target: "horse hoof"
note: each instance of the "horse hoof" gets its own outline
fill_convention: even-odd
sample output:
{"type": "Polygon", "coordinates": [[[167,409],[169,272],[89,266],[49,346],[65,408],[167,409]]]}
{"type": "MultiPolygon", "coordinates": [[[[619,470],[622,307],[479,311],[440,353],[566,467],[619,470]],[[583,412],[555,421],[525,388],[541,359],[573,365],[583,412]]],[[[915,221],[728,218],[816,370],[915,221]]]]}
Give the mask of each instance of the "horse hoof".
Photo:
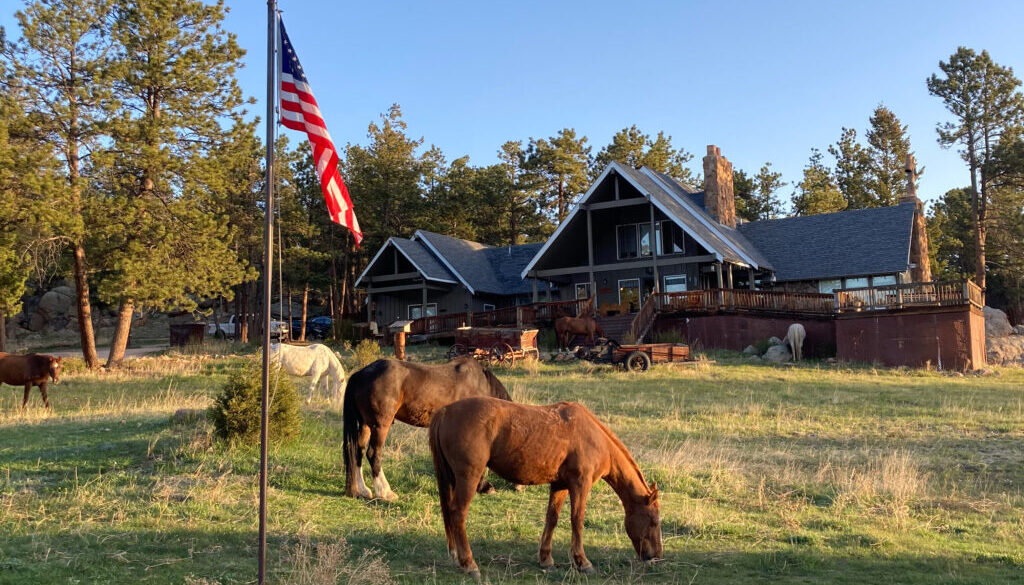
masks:
{"type": "Polygon", "coordinates": [[[479,581],[481,580],[481,574],[479,570],[477,569],[472,569],[474,570],[467,571],[467,575],[474,579],[474,580],[479,581]]]}
{"type": "Polygon", "coordinates": [[[586,575],[593,575],[596,571],[592,565],[593,564],[589,564],[578,568],[579,572],[586,575]]]}
{"type": "Polygon", "coordinates": [[[518,484],[516,484],[514,488],[516,492],[522,492],[526,491],[527,487],[526,485],[518,484]]]}
{"type": "Polygon", "coordinates": [[[392,491],[386,492],[388,493],[378,495],[378,498],[388,502],[395,502],[398,498],[397,494],[392,491]]]}
{"type": "Polygon", "coordinates": [[[546,572],[554,568],[555,564],[553,560],[549,560],[540,562],[540,568],[546,572]]]}

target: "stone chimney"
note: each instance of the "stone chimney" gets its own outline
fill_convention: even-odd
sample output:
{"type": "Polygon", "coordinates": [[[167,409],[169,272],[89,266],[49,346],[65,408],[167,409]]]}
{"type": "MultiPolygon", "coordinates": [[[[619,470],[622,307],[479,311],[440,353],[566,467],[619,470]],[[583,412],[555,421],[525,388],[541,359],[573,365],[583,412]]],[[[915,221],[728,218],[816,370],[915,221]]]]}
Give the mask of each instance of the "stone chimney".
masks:
{"type": "Polygon", "coordinates": [[[720,224],[735,228],[736,222],[732,164],[720,153],[720,149],[713,145],[707,145],[707,154],[703,159],[703,166],[705,186],[704,201],[705,207],[710,215],[716,219],[720,224]]]}
{"type": "Polygon", "coordinates": [[[908,153],[906,160],[905,171],[907,175],[906,193],[899,198],[899,203],[914,203],[915,210],[911,237],[910,262],[911,266],[910,270],[912,282],[930,282],[932,278],[930,270],[928,247],[928,241],[922,201],[917,197],[916,188],[916,162],[913,155],[908,153]]]}

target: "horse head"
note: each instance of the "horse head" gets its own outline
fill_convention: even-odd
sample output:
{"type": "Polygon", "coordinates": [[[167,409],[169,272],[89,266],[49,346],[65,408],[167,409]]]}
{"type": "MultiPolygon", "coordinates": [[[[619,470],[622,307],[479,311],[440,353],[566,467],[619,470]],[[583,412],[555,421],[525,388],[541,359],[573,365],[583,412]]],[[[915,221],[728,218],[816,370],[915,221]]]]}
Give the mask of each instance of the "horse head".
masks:
{"type": "Polygon", "coordinates": [[[60,374],[62,367],[62,357],[56,357],[48,356],[49,360],[48,369],[48,374],[52,379],[54,383],[58,383],[60,374]]]}
{"type": "Polygon", "coordinates": [[[484,369],[484,375],[487,380],[489,385],[490,395],[493,397],[508,401],[512,401],[512,400],[506,388],[494,374],[490,369],[484,369]]]}
{"type": "Polygon", "coordinates": [[[625,527],[627,533],[639,558],[644,561],[648,561],[661,558],[663,553],[659,497],[656,484],[652,483],[648,494],[640,496],[634,499],[626,512],[625,527]]]}

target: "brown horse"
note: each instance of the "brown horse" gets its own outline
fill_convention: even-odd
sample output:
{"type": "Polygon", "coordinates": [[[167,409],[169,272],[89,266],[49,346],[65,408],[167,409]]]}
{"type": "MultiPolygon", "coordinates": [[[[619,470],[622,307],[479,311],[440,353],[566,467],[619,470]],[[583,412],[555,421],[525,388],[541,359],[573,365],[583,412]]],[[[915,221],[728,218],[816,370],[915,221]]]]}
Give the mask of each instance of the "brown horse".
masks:
{"type": "Polygon", "coordinates": [[[449,552],[467,573],[479,578],[479,570],[473,559],[465,529],[468,508],[478,481],[488,468],[511,482],[527,485],[550,484],[550,493],[545,525],[541,538],[539,556],[541,567],[552,568],[551,543],[552,535],[566,496],[570,496],[572,530],[571,555],[574,565],[585,574],[594,570],[584,553],[582,535],[586,502],[593,483],[603,478],[618,495],[625,509],[625,528],[637,554],[644,561],[661,557],[662,545],[657,485],[648,485],[639,468],[621,441],[586,408],[576,403],[561,403],[545,406],[522,405],[485,398],[469,398],[438,410],[430,426],[430,441],[449,552]]]}
{"type": "MultiPolygon", "coordinates": [[[[381,469],[382,448],[394,419],[418,427],[428,426],[435,411],[460,399],[476,396],[491,396],[505,400],[512,400],[499,380],[470,356],[463,356],[444,364],[428,365],[388,359],[379,360],[350,375],[343,403],[343,440],[345,456],[347,496],[372,498],[373,494],[364,483],[362,475],[362,462],[364,450],[371,466],[374,488],[377,497],[389,500],[397,499],[381,469]]],[[[480,486],[484,491],[491,487],[484,481],[480,486]]]]}
{"type": "Polygon", "coordinates": [[[0,357],[0,382],[12,385],[24,386],[24,393],[22,409],[26,407],[32,386],[38,386],[46,408],[50,408],[47,393],[48,378],[58,383],[62,365],[62,358],[41,354],[13,355],[3,353],[0,357]]]}
{"type": "Polygon", "coordinates": [[[559,346],[559,350],[563,348],[567,349],[572,340],[578,335],[587,335],[589,345],[593,346],[595,342],[595,334],[602,337],[604,334],[600,326],[592,316],[576,317],[565,316],[555,320],[554,325],[559,346]]]}

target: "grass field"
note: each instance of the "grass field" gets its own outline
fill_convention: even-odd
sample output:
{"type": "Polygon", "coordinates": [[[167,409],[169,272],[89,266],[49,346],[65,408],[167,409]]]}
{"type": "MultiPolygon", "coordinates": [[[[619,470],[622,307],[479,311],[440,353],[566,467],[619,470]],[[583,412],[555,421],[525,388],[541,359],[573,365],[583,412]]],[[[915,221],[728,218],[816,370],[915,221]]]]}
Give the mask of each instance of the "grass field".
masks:
{"type": "MultiPolygon", "coordinates": [[[[722,354],[715,365],[684,369],[658,368],[639,376],[581,364],[548,364],[499,372],[516,400],[535,403],[574,400],[585,403],[623,439],[647,474],[661,489],[666,559],[649,567],[637,562],[623,528],[621,506],[609,487],[599,483],[590,500],[583,539],[598,574],[587,578],[573,572],[568,563],[568,511],[555,534],[555,570],[543,574],[535,558],[548,494],[544,485],[517,492],[498,481],[499,494],[475,498],[467,525],[471,543],[485,580],[494,583],[1024,583],[1024,371],[1004,369],[983,377],[811,364],[789,368],[747,364],[735,354],[722,354]]],[[[109,373],[70,372],[52,391],[53,414],[41,410],[37,393],[27,414],[19,414],[21,390],[6,386],[0,395],[0,583],[246,583],[255,580],[256,449],[229,448],[214,440],[205,421],[175,424],[170,417],[177,408],[204,408],[228,374],[253,356],[172,355],[132,359],[125,370],[109,373]]],[[[448,560],[425,431],[396,424],[388,443],[384,469],[400,499],[395,503],[357,501],[342,496],[341,420],[338,409],[323,404],[305,408],[302,436],[271,449],[270,568],[275,583],[456,583],[465,579],[448,560]]]]}

